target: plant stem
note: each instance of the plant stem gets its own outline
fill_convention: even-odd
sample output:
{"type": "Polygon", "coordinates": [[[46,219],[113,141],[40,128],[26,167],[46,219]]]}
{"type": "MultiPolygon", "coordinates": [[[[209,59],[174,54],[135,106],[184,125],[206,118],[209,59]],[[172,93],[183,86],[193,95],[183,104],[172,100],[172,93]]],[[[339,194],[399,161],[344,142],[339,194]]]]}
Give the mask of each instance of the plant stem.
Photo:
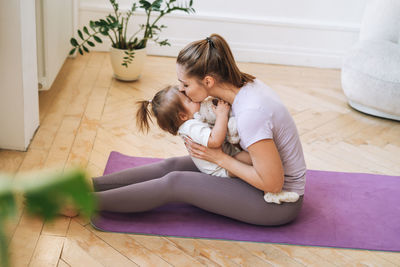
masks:
{"type": "MultiPolygon", "coordinates": [[[[115,29],[112,29],[114,33],[116,42],[115,46],[118,46],[115,48],[121,48],[120,40],[119,39],[121,38],[118,38],[117,33],[113,30],[115,29]]],[[[119,24],[119,17],[120,17],[118,13],[118,8],[117,8],[113,5],[114,12],[116,17],[116,19],[118,22],[119,24]]]]}
{"type": "Polygon", "coordinates": [[[110,29],[113,31],[115,38],[115,42],[114,42],[109,34],[108,35],[110,38],[114,46],[118,46],[117,45],[118,40],[117,35],[114,29],[110,29]]]}
{"type": "Polygon", "coordinates": [[[129,19],[130,19],[131,13],[129,13],[129,15],[127,17],[125,24],[124,41],[125,40],[126,41],[127,40],[126,35],[128,23],[129,19]]]}
{"type": "Polygon", "coordinates": [[[121,26],[118,26],[119,40],[121,48],[125,48],[123,49],[127,48],[125,46],[125,42],[123,42],[123,39],[122,28],[124,24],[124,18],[122,18],[121,21],[121,26]]]}
{"type": "Polygon", "coordinates": [[[109,34],[108,36],[110,39],[112,43],[112,46],[116,48],[119,48],[114,46],[116,46],[113,40],[109,34]]]}
{"type": "Polygon", "coordinates": [[[143,40],[144,40],[144,47],[148,46],[147,45],[147,41],[149,37],[150,33],[148,32],[151,30],[149,22],[150,21],[151,9],[149,9],[148,14],[146,11],[147,15],[147,18],[145,32],[143,40]]]}

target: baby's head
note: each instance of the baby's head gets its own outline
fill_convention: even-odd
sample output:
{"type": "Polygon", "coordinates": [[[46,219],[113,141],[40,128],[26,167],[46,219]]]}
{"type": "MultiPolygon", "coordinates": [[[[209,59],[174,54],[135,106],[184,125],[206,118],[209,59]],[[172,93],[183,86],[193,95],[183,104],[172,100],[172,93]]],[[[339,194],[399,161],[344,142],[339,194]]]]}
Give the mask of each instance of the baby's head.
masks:
{"type": "Polygon", "coordinates": [[[178,86],[169,86],[156,93],[156,94],[151,101],[138,101],[139,107],[136,117],[138,127],[140,131],[149,130],[149,121],[151,121],[151,114],[155,117],[160,128],[174,135],[176,135],[180,126],[187,120],[193,118],[193,114],[199,111],[200,107],[200,103],[192,102],[186,95],[179,91],[178,86]],[[149,106],[151,103],[151,111],[149,111],[149,106]]]}

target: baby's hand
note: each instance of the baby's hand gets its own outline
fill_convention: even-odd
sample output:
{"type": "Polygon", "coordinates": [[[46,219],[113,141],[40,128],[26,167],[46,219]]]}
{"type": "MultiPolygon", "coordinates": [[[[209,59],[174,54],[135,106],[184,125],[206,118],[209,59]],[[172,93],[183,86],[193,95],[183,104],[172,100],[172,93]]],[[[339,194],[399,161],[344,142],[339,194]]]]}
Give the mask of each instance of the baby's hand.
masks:
{"type": "Polygon", "coordinates": [[[223,116],[228,116],[230,109],[230,104],[222,100],[219,100],[216,107],[213,104],[213,112],[215,113],[216,117],[223,116]]]}

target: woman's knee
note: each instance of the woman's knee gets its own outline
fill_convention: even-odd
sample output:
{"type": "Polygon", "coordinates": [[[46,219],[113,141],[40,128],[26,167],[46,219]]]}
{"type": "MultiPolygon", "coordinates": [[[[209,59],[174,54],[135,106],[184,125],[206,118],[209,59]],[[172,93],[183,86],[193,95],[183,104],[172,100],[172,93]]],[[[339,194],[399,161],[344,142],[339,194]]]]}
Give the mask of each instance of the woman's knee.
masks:
{"type": "Polygon", "coordinates": [[[177,186],[177,185],[182,184],[183,176],[183,172],[181,171],[171,171],[162,178],[168,186],[171,190],[172,189],[177,186]]]}
{"type": "Polygon", "coordinates": [[[197,171],[197,169],[189,156],[182,156],[180,157],[173,157],[165,159],[162,163],[164,169],[170,171],[168,172],[177,171],[197,171]]]}

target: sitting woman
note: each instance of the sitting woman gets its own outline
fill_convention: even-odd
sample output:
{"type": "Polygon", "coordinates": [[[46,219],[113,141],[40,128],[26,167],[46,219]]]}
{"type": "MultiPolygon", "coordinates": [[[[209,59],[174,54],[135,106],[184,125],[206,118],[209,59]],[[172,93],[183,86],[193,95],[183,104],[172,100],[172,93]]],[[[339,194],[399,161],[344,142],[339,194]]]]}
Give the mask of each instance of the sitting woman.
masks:
{"type": "Polygon", "coordinates": [[[236,118],[241,148],[249,153],[252,164],[246,164],[223,152],[222,148],[211,148],[186,140],[189,156],[169,158],[159,162],[129,169],[99,177],[93,178],[94,193],[98,199],[100,210],[116,212],[140,212],[150,210],[170,202],[185,202],[205,210],[247,223],[259,225],[279,225],[287,223],[295,219],[302,206],[304,194],[306,168],[300,139],[293,119],[275,92],[262,82],[251,75],[242,72],[238,69],[228,44],[221,36],[214,34],[208,38],[190,43],[179,54],[177,60],[177,74],[180,85],[180,90],[194,102],[200,102],[210,95],[223,100],[231,105],[233,114],[236,118]],[[199,171],[190,156],[197,158],[215,163],[238,178],[232,179],[223,179],[199,171]],[[278,193],[283,190],[296,193],[301,197],[295,202],[289,202],[280,204],[268,203],[263,198],[264,192],[278,193]]]}

